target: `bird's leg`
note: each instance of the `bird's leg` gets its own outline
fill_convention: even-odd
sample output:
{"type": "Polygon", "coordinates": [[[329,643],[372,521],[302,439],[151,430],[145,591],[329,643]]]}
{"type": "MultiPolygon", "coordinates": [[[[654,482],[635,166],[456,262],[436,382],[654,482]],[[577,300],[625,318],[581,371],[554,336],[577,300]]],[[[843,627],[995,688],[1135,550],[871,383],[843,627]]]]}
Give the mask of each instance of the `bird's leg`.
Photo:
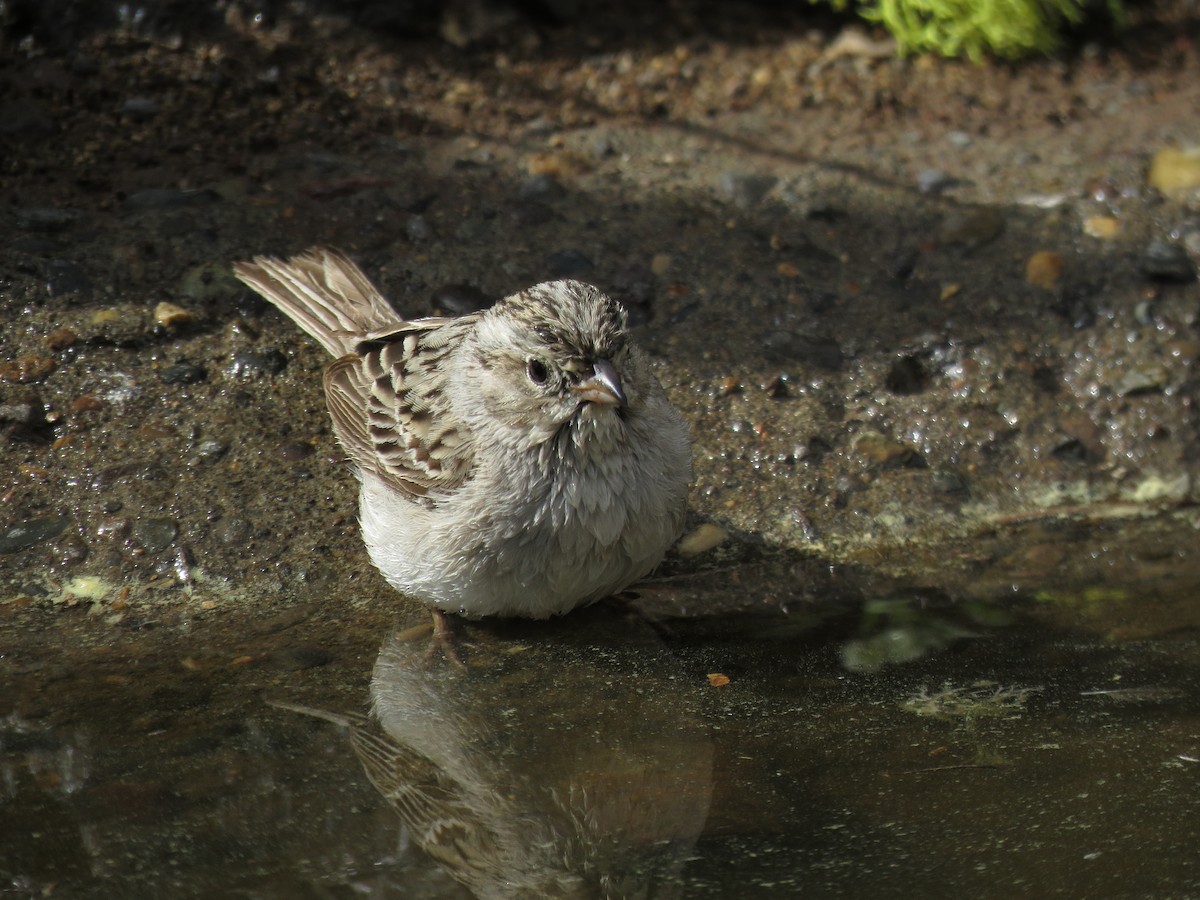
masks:
{"type": "Polygon", "coordinates": [[[426,659],[431,659],[436,652],[440,651],[445,658],[458,667],[465,669],[466,667],[459,654],[455,645],[456,641],[453,629],[445,613],[439,609],[432,608],[432,633],[430,645],[426,655],[426,659]]]}

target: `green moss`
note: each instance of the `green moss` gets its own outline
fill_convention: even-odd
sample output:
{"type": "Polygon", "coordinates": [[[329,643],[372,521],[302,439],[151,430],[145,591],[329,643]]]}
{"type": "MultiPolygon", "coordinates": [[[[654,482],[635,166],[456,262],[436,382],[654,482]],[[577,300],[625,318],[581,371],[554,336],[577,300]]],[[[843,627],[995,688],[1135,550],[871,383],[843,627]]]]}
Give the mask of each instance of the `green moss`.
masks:
{"type": "Polygon", "coordinates": [[[895,37],[902,54],[932,52],[951,57],[966,57],[977,62],[988,54],[1005,59],[1016,59],[1034,54],[1052,52],[1060,46],[1062,32],[1066,27],[1079,24],[1086,17],[1103,10],[1114,23],[1119,24],[1124,20],[1123,0],[1107,0],[1103,4],[1089,0],[857,0],[828,0],[837,10],[852,8],[865,20],[882,25],[895,37]]]}

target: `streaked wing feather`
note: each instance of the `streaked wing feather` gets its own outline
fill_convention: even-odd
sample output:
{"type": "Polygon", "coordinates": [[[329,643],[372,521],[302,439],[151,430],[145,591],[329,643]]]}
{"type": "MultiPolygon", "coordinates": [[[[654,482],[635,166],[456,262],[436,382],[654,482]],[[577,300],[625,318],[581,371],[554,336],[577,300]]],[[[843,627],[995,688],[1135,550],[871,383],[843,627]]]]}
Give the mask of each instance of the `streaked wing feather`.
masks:
{"type": "Polygon", "coordinates": [[[353,461],[360,469],[372,471],[389,481],[397,490],[416,496],[453,490],[467,478],[473,458],[473,443],[451,412],[442,384],[445,357],[452,349],[465,320],[424,319],[391,329],[380,339],[362,339],[355,352],[338,360],[326,370],[325,383],[327,399],[336,433],[353,461]]]}

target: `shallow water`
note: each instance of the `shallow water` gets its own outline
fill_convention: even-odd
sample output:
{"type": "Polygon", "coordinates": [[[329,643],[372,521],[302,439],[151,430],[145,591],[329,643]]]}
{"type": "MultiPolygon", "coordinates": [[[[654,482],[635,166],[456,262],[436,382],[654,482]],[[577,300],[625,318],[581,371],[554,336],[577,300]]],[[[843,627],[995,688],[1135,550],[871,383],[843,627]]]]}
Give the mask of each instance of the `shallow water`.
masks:
{"type": "Polygon", "coordinates": [[[1195,851],[1200,778],[1200,610],[1189,520],[1073,529],[1063,544],[1076,564],[1054,582],[989,588],[998,577],[934,591],[883,578],[819,582],[784,611],[755,599],[795,593],[796,561],[766,554],[700,578],[681,577],[650,587],[625,607],[605,605],[547,624],[456,624],[460,668],[431,647],[422,612],[379,601],[351,612],[340,597],[303,597],[274,618],[200,617],[101,627],[83,611],[9,613],[4,631],[3,718],[0,728],[0,882],[6,895],[72,897],[211,896],[275,897],[734,896],[1186,896],[1200,891],[1200,855],[1195,851]],[[737,595],[743,607],[714,615],[694,614],[719,607],[737,595]]]}

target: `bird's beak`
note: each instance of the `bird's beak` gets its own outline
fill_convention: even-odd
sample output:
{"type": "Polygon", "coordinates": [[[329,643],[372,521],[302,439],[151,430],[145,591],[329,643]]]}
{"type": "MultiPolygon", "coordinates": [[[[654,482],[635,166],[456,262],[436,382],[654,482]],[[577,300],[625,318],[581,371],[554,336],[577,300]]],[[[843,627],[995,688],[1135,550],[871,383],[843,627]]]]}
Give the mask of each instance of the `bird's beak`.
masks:
{"type": "Polygon", "coordinates": [[[609,360],[601,359],[594,363],[592,376],[582,381],[572,389],[575,395],[584,401],[604,405],[626,406],[627,401],[618,372],[609,360]]]}

